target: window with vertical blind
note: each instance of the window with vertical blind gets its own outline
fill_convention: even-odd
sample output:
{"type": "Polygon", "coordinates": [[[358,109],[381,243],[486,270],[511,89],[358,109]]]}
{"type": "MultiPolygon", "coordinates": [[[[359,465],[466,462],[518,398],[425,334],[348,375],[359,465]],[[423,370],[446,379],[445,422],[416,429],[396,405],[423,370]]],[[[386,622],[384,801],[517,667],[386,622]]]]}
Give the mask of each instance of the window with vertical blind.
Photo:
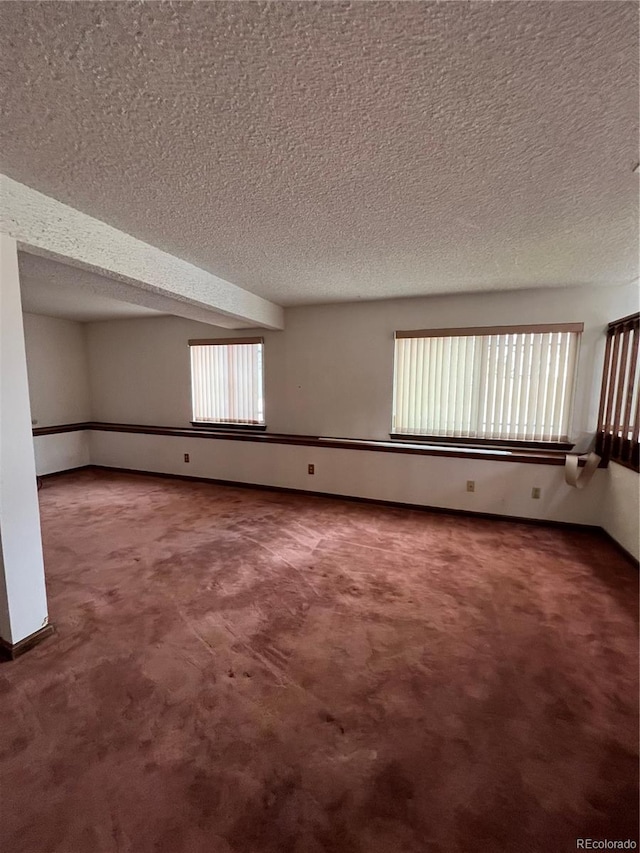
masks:
{"type": "Polygon", "coordinates": [[[444,439],[534,442],[567,442],[577,361],[583,324],[550,324],[533,326],[445,329],[395,332],[393,413],[392,433],[415,435],[444,439]]]}
{"type": "Polygon", "coordinates": [[[640,396],[639,336],[640,332],[640,314],[635,314],[613,322],[608,326],[600,404],[596,451],[601,457],[613,460],[638,470],[639,464],[640,396]]]}
{"type": "Polygon", "coordinates": [[[263,338],[195,340],[189,341],[191,365],[192,419],[193,423],[240,426],[264,426],[264,377],[263,372],[264,342],[263,338]]]}

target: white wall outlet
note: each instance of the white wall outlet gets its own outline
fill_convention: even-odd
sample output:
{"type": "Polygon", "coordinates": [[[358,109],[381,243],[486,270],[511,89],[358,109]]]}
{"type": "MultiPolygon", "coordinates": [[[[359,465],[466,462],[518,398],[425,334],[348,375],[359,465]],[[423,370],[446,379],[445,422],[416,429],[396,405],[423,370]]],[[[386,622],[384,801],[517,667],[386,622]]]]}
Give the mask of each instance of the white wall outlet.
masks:
{"type": "Polygon", "coordinates": [[[541,489],[538,487],[533,487],[532,490],[531,495],[532,499],[540,499],[541,495],[541,489]]]}
{"type": "Polygon", "coordinates": [[[190,454],[188,453],[184,453],[184,461],[185,463],[189,463],[190,461],[190,454]]]}
{"type": "Polygon", "coordinates": [[[315,465],[310,463],[309,465],[308,463],[308,474],[310,475],[314,475],[315,473],[315,465]]]}
{"type": "Polygon", "coordinates": [[[475,492],[475,481],[471,480],[467,480],[466,488],[467,492],[475,492]]]}

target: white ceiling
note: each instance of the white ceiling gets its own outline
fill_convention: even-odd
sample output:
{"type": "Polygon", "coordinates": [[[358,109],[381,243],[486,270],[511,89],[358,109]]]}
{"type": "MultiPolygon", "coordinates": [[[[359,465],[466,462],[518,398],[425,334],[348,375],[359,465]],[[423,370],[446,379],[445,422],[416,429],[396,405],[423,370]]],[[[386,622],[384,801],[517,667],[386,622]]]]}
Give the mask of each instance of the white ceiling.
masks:
{"type": "Polygon", "coordinates": [[[625,283],[638,276],[638,175],[631,174],[638,157],[638,5],[634,2],[195,3],[189,4],[14,2],[0,4],[0,75],[3,87],[0,138],[3,171],[13,178],[268,299],[284,305],[524,287],[625,283]]]}
{"type": "Polygon", "coordinates": [[[104,295],[110,292],[113,282],[99,275],[40,256],[19,252],[19,265],[22,305],[25,312],[69,319],[83,322],[153,316],[161,316],[161,312],[104,295]]]}

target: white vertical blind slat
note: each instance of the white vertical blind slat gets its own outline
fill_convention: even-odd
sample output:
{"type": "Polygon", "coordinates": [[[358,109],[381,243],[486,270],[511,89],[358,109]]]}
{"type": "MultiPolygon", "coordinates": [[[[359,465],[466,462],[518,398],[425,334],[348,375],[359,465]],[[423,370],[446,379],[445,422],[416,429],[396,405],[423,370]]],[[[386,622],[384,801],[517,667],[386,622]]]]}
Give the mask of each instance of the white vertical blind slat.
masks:
{"type": "Polygon", "coordinates": [[[523,397],[523,392],[524,378],[526,337],[525,335],[516,335],[516,355],[514,369],[514,388],[512,402],[512,415],[511,430],[518,440],[522,434],[522,417],[521,404],[523,397]]]}
{"type": "Polygon", "coordinates": [[[569,430],[569,420],[571,413],[571,391],[573,384],[576,371],[578,354],[578,346],[579,342],[576,336],[571,336],[568,344],[566,362],[564,372],[564,383],[563,392],[558,420],[561,437],[567,435],[569,430]]]}
{"type": "Polygon", "coordinates": [[[479,427],[483,434],[493,434],[493,416],[496,388],[495,378],[497,357],[495,336],[487,337],[487,373],[485,374],[489,380],[485,384],[485,396],[483,410],[482,420],[479,427]]]}
{"type": "Polygon", "coordinates": [[[405,364],[407,361],[407,342],[401,341],[399,345],[399,353],[401,368],[401,380],[398,393],[399,394],[398,411],[399,422],[403,423],[408,421],[408,414],[405,410],[406,378],[405,364]]]}
{"type": "Polygon", "coordinates": [[[417,364],[417,355],[418,343],[417,339],[411,339],[410,343],[409,364],[409,384],[408,388],[409,416],[414,423],[417,416],[416,400],[417,364]]]}
{"type": "Polygon", "coordinates": [[[547,395],[547,389],[549,378],[549,367],[550,349],[549,336],[542,333],[540,341],[540,356],[541,368],[539,374],[539,379],[535,407],[536,415],[535,440],[541,441],[544,440],[545,423],[545,415],[547,395]]]}
{"type": "Polygon", "coordinates": [[[424,353],[424,339],[418,339],[417,344],[417,351],[416,356],[417,360],[416,383],[416,421],[421,431],[424,429],[425,425],[424,421],[425,409],[423,398],[424,386],[425,354],[424,353]]]}
{"type": "Polygon", "coordinates": [[[450,397],[451,381],[451,338],[443,338],[443,354],[442,358],[443,362],[442,385],[441,390],[441,404],[442,408],[441,415],[441,428],[444,434],[449,434],[448,421],[448,414],[450,397]]]}
{"type": "Polygon", "coordinates": [[[434,427],[436,434],[440,434],[438,431],[440,427],[440,414],[442,410],[444,401],[443,399],[444,357],[444,342],[442,338],[436,338],[436,352],[435,356],[436,374],[435,380],[436,384],[435,388],[436,404],[433,415],[434,419],[434,427]]]}
{"type": "Polygon", "coordinates": [[[244,377],[244,348],[240,346],[234,351],[235,361],[234,387],[236,391],[236,407],[235,416],[236,420],[244,420],[246,382],[240,381],[240,377],[244,377]]]}
{"type": "Polygon", "coordinates": [[[497,342],[496,385],[493,419],[493,424],[492,433],[501,439],[503,436],[504,401],[508,353],[508,336],[497,336],[497,342]]]}
{"type": "Polygon", "coordinates": [[[249,358],[249,346],[240,346],[239,351],[242,362],[242,375],[246,379],[241,383],[242,399],[243,403],[241,417],[243,421],[249,419],[252,410],[250,398],[251,388],[251,378],[249,358]]]}
{"type": "Polygon", "coordinates": [[[555,335],[551,334],[544,335],[543,348],[543,356],[545,364],[543,389],[542,394],[542,402],[540,432],[541,440],[550,440],[552,433],[550,418],[551,399],[554,391],[553,382],[553,377],[555,370],[554,355],[556,347],[555,335]]]}
{"type": "MultiPolygon", "coordinates": [[[[566,380],[566,367],[569,341],[567,336],[562,335],[558,335],[557,340],[556,349],[555,370],[553,386],[553,396],[551,406],[550,419],[551,427],[555,430],[561,421],[561,416],[562,400],[565,388],[566,380]]],[[[557,436],[552,433],[554,439],[557,436]]]]}
{"type": "Polygon", "coordinates": [[[429,376],[428,397],[427,426],[427,430],[428,434],[432,434],[436,428],[436,391],[437,363],[437,339],[428,339],[429,376]]]}
{"type": "Polygon", "coordinates": [[[468,437],[476,437],[478,432],[478,425],[482,400],[481,390],[483,370],[485,369],[485,364],[486,350],[485,343],[487,339],[475,335],[473,338],[472,368],[471,372],[472,396],[469,414],[469,423],[467,433],[468,437]]]}
{"type": "Polygon", "coordinates": [[[453,395],[452,418],[454,436],[460,437],[462,433],[462,403],[464,395],[464,381],[466,362],[464,354],[464,340],[460,338],[454,339],[454,348],[453,361],[456,367],[455,374],[455,386],[453,395]]]}
{"type": "Polygon", "coordinates": [[[475,416],[477,404],[477,390],[480,384],[476,380],[474,369],[477,360],[476,353],[478,346],[478,338],[474,336],[469,338],[467,345],[467,387],[468,401],[465,422],[465,429],[464,434],[467,438],[471,435],[472,425],[472,419],[475,424],[475,416]]]}
{"type": "Polygon", "coordinates": [[[529,390],[527,402],[527,422],[525,434],[525,440],[537,440],[539,416],[539,411],[538,407],[541,373],[543,369],[542,360],[542,334],[532,334],[531,359],[531,370],[529,378],[529,390]]]}

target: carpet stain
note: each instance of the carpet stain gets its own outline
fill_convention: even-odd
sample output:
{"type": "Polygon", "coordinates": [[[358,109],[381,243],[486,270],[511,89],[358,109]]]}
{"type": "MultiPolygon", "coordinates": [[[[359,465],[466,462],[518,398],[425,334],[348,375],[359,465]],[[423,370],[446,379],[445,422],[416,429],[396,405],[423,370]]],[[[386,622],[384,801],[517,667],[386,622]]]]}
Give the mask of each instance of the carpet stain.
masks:
{"type": "Polygon", "coordinates": [[[0,731],[0,850],[15,853],[526,853],[575,850],[577,837],[638,840],[638,573],[606,540],[594,533],[364,505],[345,501],[87,470],[46,480],[39,495],[53,637],[16,661],[0,665],[2,724],[0,731]]]}

